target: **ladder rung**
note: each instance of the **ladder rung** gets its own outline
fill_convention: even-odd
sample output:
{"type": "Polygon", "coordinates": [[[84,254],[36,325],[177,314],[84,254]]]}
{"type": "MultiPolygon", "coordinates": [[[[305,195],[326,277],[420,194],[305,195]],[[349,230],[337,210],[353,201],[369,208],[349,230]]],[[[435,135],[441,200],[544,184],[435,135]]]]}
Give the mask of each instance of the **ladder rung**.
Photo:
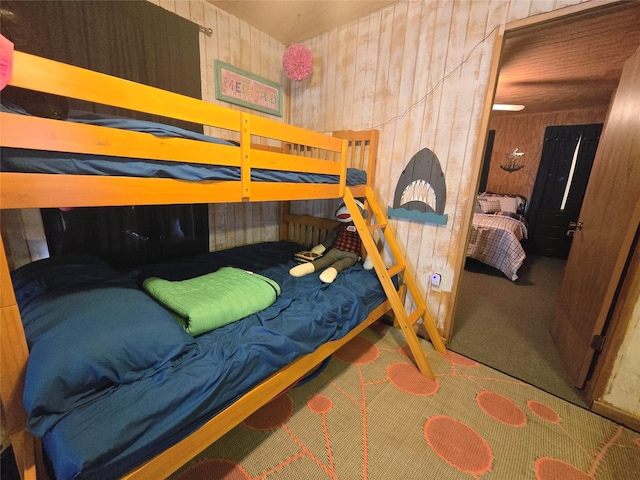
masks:
{"type": "Polygon", "coordinates": [[[415,310],[412,313],[408,318],[408,323],[411,325],[415,324],[422,316],[425,312],[425,308],[420,307],[415,310]]]}
{"type": "Polygon", "coordinates": [[[389,268],[387,271],[390,277],[392,277],[397,274],[402,272],[406,269],[406,265],[402,264],[398,264],[389,268]]]}
{"type": "Polygon", "coordinates": [[[378,230],[382,230],[386,228],[387,226],[386,222],[381,224],[374,224],[368,225],[368,228],[370,232],[372,232],[378,230]]]}

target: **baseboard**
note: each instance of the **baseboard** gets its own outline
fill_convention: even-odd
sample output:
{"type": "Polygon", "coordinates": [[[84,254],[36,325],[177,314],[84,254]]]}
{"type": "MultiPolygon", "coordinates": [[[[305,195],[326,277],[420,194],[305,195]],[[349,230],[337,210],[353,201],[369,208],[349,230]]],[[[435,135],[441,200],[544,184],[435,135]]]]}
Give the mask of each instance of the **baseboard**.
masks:
{"type": "Polygon", "coordinates": [[[592,404],[592,411],[626,427],[640,433],[640,418],[605,402],[596,400],[592,404]]]}

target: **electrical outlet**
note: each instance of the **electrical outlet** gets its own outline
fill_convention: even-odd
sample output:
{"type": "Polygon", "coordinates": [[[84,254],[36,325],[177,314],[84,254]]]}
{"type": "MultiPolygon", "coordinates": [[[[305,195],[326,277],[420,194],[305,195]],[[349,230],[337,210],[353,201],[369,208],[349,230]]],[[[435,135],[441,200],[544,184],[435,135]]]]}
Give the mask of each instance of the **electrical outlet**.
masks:
{"type": "Polygon", "coordinates": [[[433,291],[440,291],[441,289],[441,275],[438,273],[433,273],[431,277],[431,286],[433,291]]]}

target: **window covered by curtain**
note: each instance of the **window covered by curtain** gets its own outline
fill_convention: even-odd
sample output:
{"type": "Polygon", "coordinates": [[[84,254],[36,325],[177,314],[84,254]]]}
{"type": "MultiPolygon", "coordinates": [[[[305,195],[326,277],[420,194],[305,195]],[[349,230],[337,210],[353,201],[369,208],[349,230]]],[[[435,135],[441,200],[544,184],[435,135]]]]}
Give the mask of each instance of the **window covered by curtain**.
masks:
{"type": "Polygon", "coordinates": [[[42,213],[49,250],[52,256],[68,253],[84,253],[94,255],[107,261],[116,268],[136,266],[207,251],[208,245],[207,205],[171,205],[163,206],[99,207],[78,208],[67,211],[56,209],[42,209],[42,213]]]}
{"type": "MultiPolygon", "coordinates": [[[[20,39],[14,40],[17,49],[63,62],[193,97],[201,99],[201,83],[199,45],[199,28],[196,24],[145,0],[110,1],[96,0],[87,1],[75,0],[20,1],[2,0],[2,9],[13,13],[20,39]]],[[[70,108],[112,114],[126,114],[118,109],[71,100],[70,108]]],[[[126,112],[129,116],[172,124],[202,133],[202,127],[161,118],[126,112]]]]}
{"type": "MultiPolygon", "coordinates": [[[[14,42],[19,50],[197,98],[201,98],[201,84],[198,25],[144,0],[114,1],[20,1],[2,0],[2,29],[14,42]]],[[[43,221],[50,254],[92,253],[119,267],[135,265],[208,250],[208,214],[206,205],[152,206],[81,208],[68,211],[53,209],[42,210],[43,221]]],[[[62,99],[69,108],[167,123],[202,133],[202,126],[73,100],[62,99]]],[[[27,96],[29,101],[58,107],[60,103],[41,96],[27,96]]]]}

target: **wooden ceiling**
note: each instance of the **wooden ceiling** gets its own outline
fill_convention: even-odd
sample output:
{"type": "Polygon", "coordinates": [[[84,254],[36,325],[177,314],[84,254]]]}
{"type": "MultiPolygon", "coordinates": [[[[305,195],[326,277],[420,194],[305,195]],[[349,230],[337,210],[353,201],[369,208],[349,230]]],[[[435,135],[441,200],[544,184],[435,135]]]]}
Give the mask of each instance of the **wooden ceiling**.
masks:
{"type": "Polygon", "coordinates": [[[616,88],[625,62],[640,47],[640,2],[635,1],[621,5],[612,6],[554,22],[506,33],[495,103],[518,104],[526,105],[523,113],[530,113],[566,110],[608,105],[616,88]]]}
{"type": "MultiPolygon", "coordinates": [[[[495,103],[524,104],[526,109],[521,113],[537,113],[608,105],[617,85],[625,60],[633,54],[640,44],[640,0],[634,0],[591,10],[575,16],[520,30],[506,33],[495,103]]],[[[207,0],[213,4],[246,21],[287,45],[309,39],[396,2],[392,1],[335,0],[326,1],[304,0],[279,1],[265,0],[258,1],[242,0],[229,1],[207,0]]],[[[495,112],[496,115],[509,113],[495,112]]]]}
{"type": "Polygon", "coordinates": [[[328,1],[304,0],[260,0],[256,1],[248,0],[206,0],[211,3],[243,20],[274,37],[285,45],[301,42],[314,37],[331,29],[350,22],[396,2],[397,0],[378,1],[358,0],[332,0],[328,1]]]}

